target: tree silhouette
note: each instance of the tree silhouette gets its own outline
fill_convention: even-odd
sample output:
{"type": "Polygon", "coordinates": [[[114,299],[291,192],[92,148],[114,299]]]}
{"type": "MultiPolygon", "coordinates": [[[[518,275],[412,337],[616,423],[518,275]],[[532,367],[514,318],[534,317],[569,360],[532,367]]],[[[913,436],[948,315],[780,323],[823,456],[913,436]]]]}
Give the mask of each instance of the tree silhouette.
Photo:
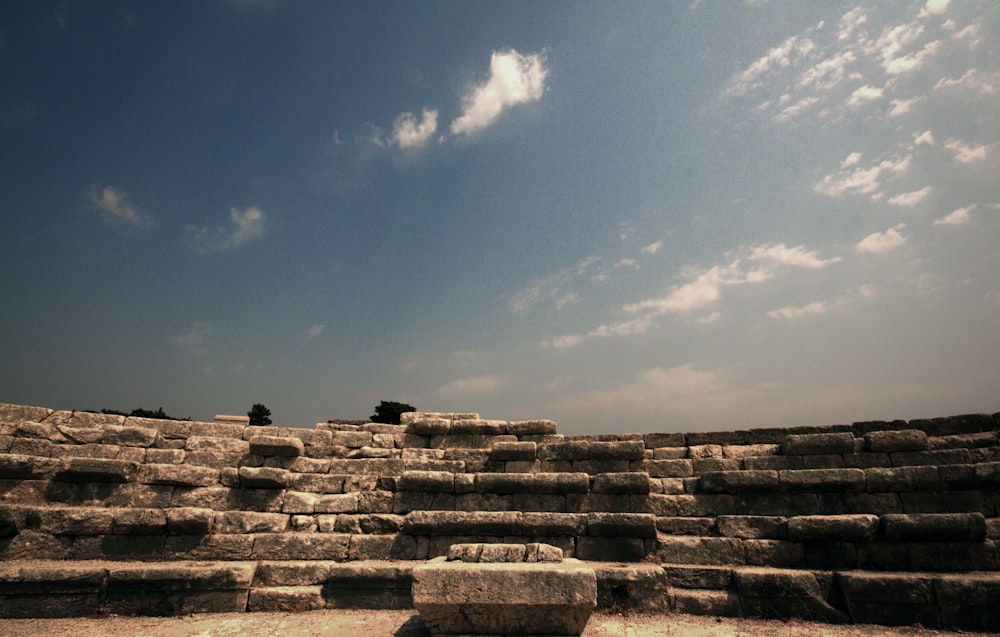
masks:
{"type": "Polygon", "coordinates": [[[371,421],[377,423],[396,424],[400,424],[400,417],[402,413],[417,411],[416,408],[410,405],[403,403],[391,401],[381,401],[379,405],[375,407],[375,414],[370,417],[371,421]]]}
{"type": "Polygon", "coordinates": [[[264,405],[259,403],[253,405],[251,409],[247,414],[249,418],[249,425],[254,426],[262,426],[269,425],[272,423],[270,410],[264,405]]]}

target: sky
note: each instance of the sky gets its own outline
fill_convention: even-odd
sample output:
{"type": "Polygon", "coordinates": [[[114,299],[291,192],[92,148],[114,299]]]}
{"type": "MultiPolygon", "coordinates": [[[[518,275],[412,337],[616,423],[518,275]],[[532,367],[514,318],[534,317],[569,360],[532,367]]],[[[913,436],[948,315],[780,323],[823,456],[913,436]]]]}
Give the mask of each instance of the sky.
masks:
{"type": "Polygon", "coordinates": [[[266,404],[276,425],[304,428],[331,418],[368,418],[380,400],[402,401],[424,411],[472,411],[495,420],[553,419],[563,434],[739,429],[1000,412],[1000,7],[994,0],[855,2],[333,2],[277,0],[85,1],[7,0],[0,13],[0,401],[62,409],[164,409],[169,415],[204,420],[266,404]]]}

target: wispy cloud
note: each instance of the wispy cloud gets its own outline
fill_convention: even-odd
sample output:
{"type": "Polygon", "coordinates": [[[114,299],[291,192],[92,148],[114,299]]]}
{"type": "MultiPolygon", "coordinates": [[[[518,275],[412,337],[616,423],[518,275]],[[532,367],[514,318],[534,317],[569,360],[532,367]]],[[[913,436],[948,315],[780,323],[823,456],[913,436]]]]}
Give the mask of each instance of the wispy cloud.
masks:
{"type": "Polygon", "coordinates": [[[868,194],[873,193],[879,189],[884,178],[903,174],[908,171],[912,160],[912,155],[896,156],[890,159],[885,159],[874,165],[854,168],[860,155],[855,152],[847,157],[855,161],[845,160],[840,170],[825,177],[814,185],[814,189],[821,194],[833,197],[850,194],[868,194]]]}
{"type": "Polygon", "coordinates": [[[308,339],[313,339],[317,337],[322,334],[326,327],[325,324],[314,324],[307,329],[306,335],[308,339]]]}
{"type": "Polygon", "coordinates": [[[952,152],[956,160],[962,163],[969,163],[980,160],[985,159],[990,147],[986,145],[972,146],[961,140],[955,139],[950,139],[943,144],[944,148],[952,152]]]}
{"type": "Polygon", "coordinates": [[[971,220],[971,214],[977,207],[976,203],[971,205],[954,210],[943,218],[937,219],[933,222],[936,225],[959,225],[967,223],[971,220]]]}
{"type": "Polygon", "coordinates": [[[88,193],[87,197],[92,206],[101,212],[104,219],[109,222],[122,224],[134,227],[150,226],[154,222],[150,216],[138,210],[130,201],[126,193],[122,190],[113,186],[106,186],[102,187],[93,186],[88,193]]]}
{"type": "MultiPolygon", "coordinates": [[[[562,335],[543,342],[545,348],[568,348],[577,346],[590,339],[644,334],[654,327],[658,318],[669,315],[683,316],[703,312],[720,300],[726,288],[763,282],[771,279],[790,268],[820,269],[840,261],[841,257],[820,258],[817,251],[800,246],[789,247],[779,242],[740,249],[728,263],[716,265],[707,269],[686,269],[681,275],[687,282],[672,286],[664,295],[625,305],[620,311],[633,316],[618,321],[602,324],[586,333],[562,335]]],[[[719,313],[711,313],[710,317],[695,317],[695,323],[705,325],[715,322],[719,319],[719,313]]]]}
{"type": "Polygon", "coordinates": [[[438,396],[444,398],[458,398],[471,395],[478,395],[495,392],[500,384],[500,380],[496,375],[486,375],[464,378],[453,381],[439,388],[435,393],[438,396]]]}
{"type": "Polygon", "coordinates": [[[201,254],[221,252],[241,246],[264,235],[265,216],[263,211],[256,207],[250,207],[243,211],[232,208],[229,215],[229,226],[221,226],[211,229],[207,227],[190,225],[186,227],[192,238],[194,249],[201,254]]]}
{"type": "Polygon", "coordinates": [[[203,354],[207,352],[207,347],[211,340],[213,331],[211,325],[205,322],[198,321],[191,324],[186,331],[176,335],[171,338],[175,344],[181,347],[189,350],[197,354],[203,354]]]}
{"type": "Polygon", "coordinates": [[[905,224],[899,224],[881,233],[874,233],[867,236],[856,244],[856,250],[861,253],[878,254],[883,254],[891,251],[903,245],[908,238],[900,233],[905,228],[905,224]]]}
{"type": "Polygon", "coordinates": [[[472,87],[465,96],[463,114],[452,122],[450,128],[452,134],[458,135],[474,133],[491,125],[505,109],[519,104],[538,100],[543,96],[548,70],[545,64],[544,54],[533,54],[523,55],[512,49],[504,51],[494,51],[491,57],[490,68],[490,77],[482,84],[472,87]]]}
{"type": "Polygon", "coordinates": [[[438,113],[437,109],[424,108],[420,121],[411,112],[404,113],[397,117],[393,125],[393,132],[389,142],[402,148],[406,148],[423,145],[436,133],[438,113]]]}
{"type": "Polygon", "coordinates": [[[942,78],[932,87],[936,90],[959,88],[987,95],[992,95],[996,93],[996,78],[987,76],[973,68],[968,70],[961,76],[957,78],[942,78]]]}
{"type": "Polygon", "coordinates": [[[641,251],[646,254],[657,254],[662,247],[663,243],[662,241],[658,241],[641,248],[641,251]]]}
{"type": "Polygon", "coordinates": [[[924,200],[929,195],[932,189],[929,185],[919,190],[896,195],[888,199],[888,204],[905,207],[911,207],[915,206],[924,200]]]}

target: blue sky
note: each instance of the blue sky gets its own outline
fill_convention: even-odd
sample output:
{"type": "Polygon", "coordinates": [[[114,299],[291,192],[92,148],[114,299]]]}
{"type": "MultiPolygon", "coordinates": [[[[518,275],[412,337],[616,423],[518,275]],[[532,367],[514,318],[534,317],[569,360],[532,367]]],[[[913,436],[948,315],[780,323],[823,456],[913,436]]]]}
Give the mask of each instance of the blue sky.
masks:
{"type": "Polygon", "coordinates": [[[0,5],[0,294],[0,401],[73,409],[163,407],[169,414],[203,420],[265,403],[281,426],[308,426],[332,417],[366,418],[380,400],[401,400],[426,411],[476,411],[491,419],[556,419],[562,432],[689,431],[923,417],[1000,410],[1000,36],[1000,5],[990,0],[897,2],[483,3],[457,2],[14,2],[0,5]]]}

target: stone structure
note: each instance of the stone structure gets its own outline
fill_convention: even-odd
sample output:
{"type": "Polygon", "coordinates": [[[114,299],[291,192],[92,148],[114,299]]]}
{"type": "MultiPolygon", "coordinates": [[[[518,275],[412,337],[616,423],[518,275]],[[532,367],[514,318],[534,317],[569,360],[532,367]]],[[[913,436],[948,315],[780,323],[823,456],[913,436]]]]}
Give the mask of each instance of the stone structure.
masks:
{"type": "Polygon", "coordinates": [[[1000,438],[1000,414],[830,426],[721,432],[562,436],[551,421],[511,422],[481,419],[475,414],[404,413],[404,424],[323,424],[307,429],[158,420],[0,404],[0,616],[135,614],[354,607],[413,608],[413,570],[461,543],[550,544],[595,570],[599,606],[709,614],[807,618],[826,621],[936,626],[954,629],[1000,630],[1000,438]]]}
{"type": "Polygon", "coordinates": [[[453,544],[447,557],[439,557],[413,569],[413,603],[432,635],[478,634],[483,635],[581,635],[597,603],[597,583],[594,570],[578,560],[562,558],[562,550],[547,544],[453,544]]]}

